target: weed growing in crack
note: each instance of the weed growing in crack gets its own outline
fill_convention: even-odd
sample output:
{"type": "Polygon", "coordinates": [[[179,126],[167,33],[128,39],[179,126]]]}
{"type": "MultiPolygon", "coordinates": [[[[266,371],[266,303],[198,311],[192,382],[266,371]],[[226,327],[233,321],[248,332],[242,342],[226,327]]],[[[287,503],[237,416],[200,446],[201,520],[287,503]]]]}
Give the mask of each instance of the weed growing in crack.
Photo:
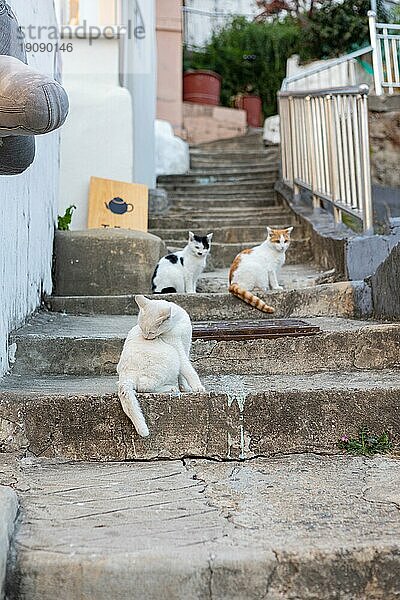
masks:
{"type": "Polygon", "coordinates": [[[390,439],[389,434],[385,432],[380,435],[377,435],[371,432],[368,428],[364,427],[360,431],[357,437],[352,438],[346,435],[342,436],[338,443],[338,448],[349,454],[363,456],[372,456],[376,454],[385,454],[391,451],[393,447],[393,443],[390,439]]]}

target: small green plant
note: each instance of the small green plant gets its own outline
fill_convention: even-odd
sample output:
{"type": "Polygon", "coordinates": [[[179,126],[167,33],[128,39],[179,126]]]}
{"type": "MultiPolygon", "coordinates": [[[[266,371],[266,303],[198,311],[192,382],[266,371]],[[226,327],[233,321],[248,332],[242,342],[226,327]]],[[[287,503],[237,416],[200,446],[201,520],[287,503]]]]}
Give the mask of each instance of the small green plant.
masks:
{"type": "Polygon", "coordinates": [[[76,210],[76,206],[74,205],[70,205],[66,210],[64,216],[58,216],[58,230],[64,231],[68,231],[70,227],[74,210],[76,210]]]}
{"type": "Polygon", "coordinates": [[[351,438],[346,435],[342,436],[338,443],[338,448],[352,455],[367,456],[371,456],[377,454],[384,454],[389,452],[393,449],[393,444],[389,437],[388,433],[384,432],[379,436],[370,432],[368,428],[364,427],[360,431],[357,437],[351,438]]]}

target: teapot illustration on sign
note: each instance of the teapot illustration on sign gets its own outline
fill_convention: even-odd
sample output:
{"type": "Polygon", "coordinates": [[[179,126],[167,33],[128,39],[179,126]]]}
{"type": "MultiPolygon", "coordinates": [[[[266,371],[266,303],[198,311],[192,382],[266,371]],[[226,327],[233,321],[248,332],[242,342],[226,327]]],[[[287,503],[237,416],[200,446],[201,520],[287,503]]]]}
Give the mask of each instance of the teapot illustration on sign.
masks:
{"type": "Polygon", "coordinates": [[[119,197],[114,197],[109,203],[105,203],[106,208],[115,214],[122,215],[126,213],[132,212],[134,210],[134,206],[130,203],[126,203],[123,199],[119,197]]]}

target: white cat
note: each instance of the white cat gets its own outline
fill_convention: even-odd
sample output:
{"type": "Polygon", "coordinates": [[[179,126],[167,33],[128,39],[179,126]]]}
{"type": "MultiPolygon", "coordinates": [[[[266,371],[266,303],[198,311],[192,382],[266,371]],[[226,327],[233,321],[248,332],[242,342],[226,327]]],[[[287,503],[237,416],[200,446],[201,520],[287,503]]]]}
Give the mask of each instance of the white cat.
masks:
{"type": "Polygon", "coordinates": [[[189,355],[192,338],[192,328],[190,318],[186,311],[174,303],[161,300],[150,300],[139,294],[135,299],[140,309],[138,323],[128,334],[117,369],[119,377],[119,389],[118,394],[124,411],[131,420],[140,436],[147,438],[149,431],[135,392],[159,393],[166,392],[179,392],[180,387],[183,391],[201,392],[205,390],[198,375],[190,362],[189,355]]]}
{"type": "Polygon", "coordinates": [[[236,256],[231,266],[229,276],[229,292],[265,313],[273,313],[275,310],[251,292],[255,289],[260,289],[264,291],[284,289],[279,285],[278,278],[279,272],[285,261],[286,252],[290,244],[290,237],[293,227],[285,229],[274,229],[267,227],[268,235],[266,240],[260,245],[250,249],[246,249],[236,256]]]}
{"type": "Polygon", "coordinates": [[[182,250],[169,254],[161,259],[155,269],[152,279],[152,289],[153,293],[196,293],[196,288],[197,282],[206,265],[207,258],[210,252],[212,236],[214,235],[211,233],[204,237],[195,235],[193,232],[189,232],[189,240],[187,246],[182,250]]]}

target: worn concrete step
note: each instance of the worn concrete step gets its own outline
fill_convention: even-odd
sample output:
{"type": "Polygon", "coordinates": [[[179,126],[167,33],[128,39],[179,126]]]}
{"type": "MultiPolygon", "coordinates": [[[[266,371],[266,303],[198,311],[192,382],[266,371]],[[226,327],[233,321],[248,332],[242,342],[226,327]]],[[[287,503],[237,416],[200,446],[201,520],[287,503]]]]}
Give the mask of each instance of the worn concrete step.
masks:
{"type": "Polygon", "coordinates": [[[161,187],[172,193],[175,191],[185,191],[189,192],[196,191],[206,191],[211,193],[215,191],[234,190],[234,191],[239,190],[248,191],[249,189],[260,190],[264,190],[268,188],[272,189],[275,184],[277,177],[276,173],[272,173],[271,175],[266,176],[243,178],[231,178],[228,180],[221,181],[207,180],[205,178],[199,182],[192,182],[182,178],[178,181],[162,183],[161,187]]]}
{"type": "MultiPolygon", "coordinates": [[[[260,243],[266,239],[267,235],[267,230],[265,225],[261,226],[232,226],[218,227],[214,233],[212,245],[220,243],[225,244],[246,244],[248,239],[260,243]]],[[[186,242],[188,237],[188,233],[187,228],[175,229],[150,229],[149,233],[167,240],[169,239],[180,240],[182,245],[186,242]]],[[[293,231],[292,236],[292,243],[304,239],[304,234],[301,227],[293,231]]],[[[200,235],[205,235],[210,232],[208,228],[202,229],[197,227],[196,233],[200,235]]],[[[284,228],[288,224],[282,219],[279,224],[284,228]]],[[[211,252],[213,252],[213,245],[212,247],[211,252]]]]}
{"type": "MultiPolygon", "coordinates": [[[[259,245],[260,241],[254,240],[243,243],[213,243],[211,251],[207,261],[206,271],[211,271],[230,266],[234,259],[242,250],[259,245]]],[[[291,244],[289,251],[288,249],[286,260],[287,264],[294,264],[305,263],[311,260],[311,253],[310,242],[308,238],[305,239],[295,240],[291,244]]],[[[164,240],[170,252],[182,248],[183,240],[169,239],[164,236],[164,240]]]]}
{"type": "Polygon", "coordinates": [[[56,457],[78,460],[146,460],[166,458],[173,459],[195,456],[222,460],[252,458],[256,456],[296,452],[338,453],[337,443],[343,434],[356,435],[360,427],[367,426],[373,431],[386,431],[396,438],[400,432],[400,370],[348,372],[337,372],[302,375],[258,375],[246,376],[223,374],[201,378],[208,393],[186,394],[138,394],[150,431],[149,439],[140,439],[122,410],[117,397],[117,377],[8,377],[2,383],[0,391],[0,437],[4,449],[9,452],[20,451],[27,447],[35,456],[56,457]]]}
{"type": "Polygon", "coordinates": [[[233,169],[218,173],[213,173],[207,170],[200,173],[189,173],[181,175],[165,175],[157,177],[157,182],[160,187],[179,185],[204,185],[230,183],[238,183],[252,181],[268,181],[272,179],[276,181],[278,170],[276,167],[256,167],[251,171],[246,171],[233,169]]]}
{"type": "Polygon", "coordinates": [[[275,169],[279,168],[279,160],[276,158],[246,159],[242,157],[237,160],[231,159],[225,156],[225,159],[222,158],[218,159],[212,158],[208,159],[199,157],[191,157],[190,172],[195,173],[199,171],[201,172],[205,171],[210,172],[225,172],[233,169],[238,171],[245,170],[247,171],[252,168],[271,168],[275,169]]]}
{"type": "Polygon", "coordinates": [[[243,148],[253,147],[257,149],[263,149],[264,147],[262,129],[257,129],[257,130],[249,132],[244,135],[229,137],[231,138],[220,139],[199,144],[195,146],[191,146],[192,149],[201,149],[206,150],[221,149],[225,150],[236,147],[243,148]]]}
{"type": "MultiPolygon", "coordinates": [[[[303,318],[325,316],[368,318],[371,314],[371,290],[364,282],[341,282],[275,292],[263,293],[258,295],[274,306],[276,318],[292,317],[303,318]]],[[[260,312],[227,293],[227,277],[216,280],[205,276],[200,279],[198,286],[202,293],[194,294],[164,294],[156,297],[176,302],[189,313],[193,321],[200,321],[206,318],[212,320],[261,319],[269,316],[260,312]]],[[[137,314],[137,307],[133,295],[126,296],[69,296],[65,297],[55,296],[46,299],[46,305],[53,312],[81,315],[94,315],[98,314],[127,315],[137,314]]]]}
{"type": "Polygon", "coordinates": [[[274,192],[275,179],[268,182],[256,183],[252,182],[237,184],[225,184],[195,185],[163,186],[163,188],[167,190],[171,197],[175,197],[185,195],[188,197],[204,197],[209,196],[222,197],[232,195],[247,197],[251,197],[252,194],[257,195],[272,195],[274,192]]]}
{"type": "Polygon", "coordinates": [[[149,222],[150,229],[157,229],[161,231],[176,228],[189,230],[192,229],[196,231],[199,229],[210,231],[211,229],[216,230],[220,228],[241,226],[250,227],[256,226],[262,224],[266,226],[276,227],[296,225],[296,219],[292,214],[288,213],[280,215],[272,215],[268,212],[259,210],[249,213],[254,216],[245,216],[241,217],[240,214],[229,217],[226,212],[206,212],[208,211],[182,213],[177,211],[169,211],[166,216],[150,217],[149,222]]]}
{"type": "Polygon", "coordinates": [[[277,146],[273,146],[256,148],[243,148],[240,146],[236,148],[214,148],[212,149],[199,146],[190,148],[190,154],[191,158],[202,158],[213,159],[224,158],[225,160],[230,159],[243,159],[248,162],[252,159],[260,160],[263,159],[268,159],[268,157],[272,157],[276,158],[279,154],[277,146]]]}
{"type": "Polygon", "coordinates": [[[279,164],[277,160],[276,163],[271,165],[271,163],[253,166],[251,165],[244,169],[235,167],[226,169],[220,167],[215,169],[200,169],[190,170],[184,174],[160,175],[157,180],[161,185],[164,181],[169,182],[179,181],[180,179],[196,181],[205,179],[209,180],[215,177],[219,181],[239,177],[252,178],[250,177],[268,174],[272,172],[277,173],[279,164]]]}
{"type": "MultiPolygon", "coordinates": [[[[400,365],[400,325],[342,319],[314,318],[306,321],[322,328],[322,334],[306,337],[250,340],[240,341],[211,341],[197,340],[193,343],[192,356],[196,368],[202,375],[227,373],[250,374],[299,374],[320,371],[377,369],[394,368],[400,365]]],[[[38,315],[11,336],[11,342],[16,344],[15,363],[12,370],[15,375],[71,374],[76,375],[111,374],[115,372],[124,341],[129,330],[136,322],[136,316],[72,316],[42,313],[38,315]]],[[[249,313],[249,318],[255,318],[253,313],[249,313]]]]}
{"type": "Polygon", "coordinates": [[[195,167],[192,165],[188,173],[190,175],[203,175],[207,176],[212,175],[227,174],[231,173],[236,174],[258,172],[267,172],[270,170],[279,170],[279,158],[277,157],[274,159],[268,159],[268,162],[264,159],[258,160],[254,160],[250,162],[241,162],[239,165],[234,163],[227,166],[221,165],[215,165],[211,158],[206,169],[200,165],[195,167]]]}
{"type": "Polygon", "coordinates": [[[273,211],[281,213],[285,211],[275,194],[259,194],[249,197],[238,196],[232,195],[216,197],[211,197],[207,196],[203,197],[177,196],[170,197],[171,207],[167,214],[174,213],[179,213],[184,214],[191,213],[206,212],[210,214],[218,212],[222,214],[236,216],[240,211],[244,219],[258,211],[264,211],[271,215],[273,211]]]}
{"type": "Polygon", "coordinates": [[[318,599],[369,600],[398,597],[398,574],[400,567],[398,492],[400,484],[400,462],[389,457],[366,459],[361,457],[299,455],[262,458],[240,463],[197,460],[101,464],[90,462],[76,463],[32,458],[23,460],[7,471],[9,480],[17,482],[21,504],[20,526],[15,539],[16,562],[10,566],[9,582],[14,597],[32,600],[76,599],[115,600],[170,599],[201,600],[318,599]]]}

